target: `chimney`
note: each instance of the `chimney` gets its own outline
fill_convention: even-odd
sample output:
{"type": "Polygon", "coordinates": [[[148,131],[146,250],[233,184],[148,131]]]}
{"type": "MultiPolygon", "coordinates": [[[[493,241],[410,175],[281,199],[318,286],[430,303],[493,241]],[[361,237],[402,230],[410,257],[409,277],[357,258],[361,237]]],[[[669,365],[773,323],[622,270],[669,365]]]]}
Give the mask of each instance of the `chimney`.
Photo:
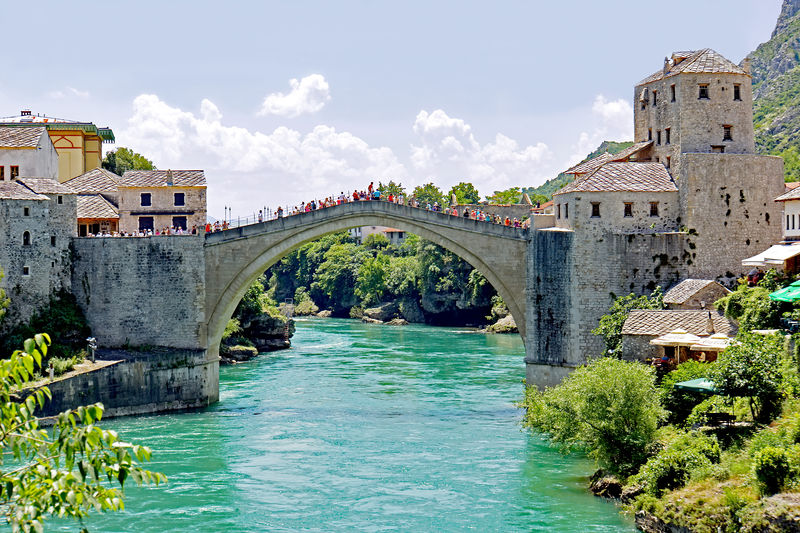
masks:
{"type": "Polygon", "coordinates": [[[166,178],[166,182],[167,186],[172,186],[173,184],[173,175],[171,169],[168,169],[166,178]]]}
{"type": "Polygon", "coordinates": [[[666,57],[664,58],[663,75],[665,76],[669,73],[670,67],[670,62],[668,58],[666,57]]]}
{"type": "Polygon", "coordinates": [[[708,335],[713,335],[715,332],[715,330],[711,312],[709,310],[708,312],[707,327],[707,331],[708,335]]]}

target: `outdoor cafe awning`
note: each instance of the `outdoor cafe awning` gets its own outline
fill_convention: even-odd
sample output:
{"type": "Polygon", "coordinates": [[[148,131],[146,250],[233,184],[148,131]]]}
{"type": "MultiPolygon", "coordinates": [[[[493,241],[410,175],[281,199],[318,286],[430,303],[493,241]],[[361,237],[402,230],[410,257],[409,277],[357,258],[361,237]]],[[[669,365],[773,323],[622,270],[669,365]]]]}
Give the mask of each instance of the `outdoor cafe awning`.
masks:
{"type": "Polygon", "coordinates": [[[789,285],[772,293],[769,295],[770,299],[774,301],[787,302],[791,303],[800,300],[800,281],[796,281],[789,285]]]}
{"type": "Polygon", "coordinates": [[[743,266],[764,267],[784,266],[785,261],[794,257],[800,255],[800,243],[794,243],[790,244],[781,244],[772,246],[763,252],[741,261],[743,266]]]}
{"type": "Polygon", "coordinates": [[[713,382],[705,378],[699,378],[691,380],[676,383],[675,388],[682,390],[710,394],[714,394],[718,391],[713,382]]]}
{"type": "Polygon", "coordinates": [[[690,346],[690,349],[694,351],[715,352],[720,352],[727,348],[727,347],[735,340],[721,333],[718,333],[706,338],[703,338],[697,343],[690,346]]]}
{"type": "Polygon", "coordinates": [[[701,337],[692,334],[682,329],[677,329],[669,333],[662,335],[650,341],[650,344],[662,346],[690,346],[701,341],[701,337]]]}

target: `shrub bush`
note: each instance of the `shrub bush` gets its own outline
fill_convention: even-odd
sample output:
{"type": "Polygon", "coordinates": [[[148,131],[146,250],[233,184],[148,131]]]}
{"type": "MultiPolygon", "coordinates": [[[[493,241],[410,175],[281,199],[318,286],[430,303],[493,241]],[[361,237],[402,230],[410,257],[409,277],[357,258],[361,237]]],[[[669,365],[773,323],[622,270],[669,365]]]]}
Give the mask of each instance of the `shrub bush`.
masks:
{"type": "Polygon", "coordinates": [[[697,405],[703,402],[706,397],[702,394],[694,392],[680,390],[675,388],[675,384],[684,381],[707,377],[711,371],[712,365],[691,360],[681,364],[664,376],[659,386],[664,395],[663,404],[669,412],[668,421],[673,424],[682,425],[697,405]]]}
{"type": "Polygon", "coordinates": [[[753,472],[757,481],[762,495],[772,495],[780,491],[786,482],[790,472],[790,466],[786,451],[783,447],[767,446],[755,454],[753,465],[753,472]]]}
{"type": "Polygon", "coordinates": [[[548,433],[552,440],[567,450],[574,448],[584,449],[601,467],[616,475],[629,475],[646,461],[648,449],[655,440],[657,426],[666,414],[658,401],[659,395],[655,383],[654,371],[645,365],[609,358],[602,358],[575,370],[558,386],[541,392],[532,387],[528,388],[522,406],[527,408],[522,425],[548,433]]]}
{"type": "Polygon", "coordinates": [[[708,472],[710,466],[719,463],[720,457],[720,449],[716,439],[703,434],[692,432],[679,436],[653,457],[649,459],[636,476],[631,479],[632,484],[643,486],[646,492],[658,498],[664,491],[683,487],[689,480],[696,470],[704,470],[698,475],[703,475],[708,472]]]}

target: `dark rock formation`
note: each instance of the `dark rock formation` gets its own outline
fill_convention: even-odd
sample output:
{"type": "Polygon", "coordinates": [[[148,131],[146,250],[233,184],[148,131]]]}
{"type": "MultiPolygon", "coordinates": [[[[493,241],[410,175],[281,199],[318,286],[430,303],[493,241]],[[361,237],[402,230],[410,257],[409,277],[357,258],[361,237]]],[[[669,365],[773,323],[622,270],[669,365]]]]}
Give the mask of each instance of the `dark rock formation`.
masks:
{"type": "Polygon", "coordinates": [[[409,323],[408,321],[402,318],[394,318],[386,322],[387,325],[400,326],[404,325],[408,325],[409,323]]]}
{"type": "Polygon", "coordinates": [[[589,489],[595,496],[612,499],[618,499],[622,493],[622,484],[615,476],[606,476],[602,470],[599,470],[591,477],[589,489]]]}
{"type": "Polygon", "coordinates": [[[290,347],[290,339],[295,332],[294,320],[281,316],[273,317],[266,313],[263,313],[247,323],[242,325],[242,332],[243,336],[251,341],[259,353],[288,348],[290,347]]]}
{"type": "Polygon", "coordinates": [[[363,314],[364,317],[382,322],[385,322],[394,318],[397,318],[400,311],[398,302],[394,301],[382,303],[375,307],[364,309],[363,314]]]}

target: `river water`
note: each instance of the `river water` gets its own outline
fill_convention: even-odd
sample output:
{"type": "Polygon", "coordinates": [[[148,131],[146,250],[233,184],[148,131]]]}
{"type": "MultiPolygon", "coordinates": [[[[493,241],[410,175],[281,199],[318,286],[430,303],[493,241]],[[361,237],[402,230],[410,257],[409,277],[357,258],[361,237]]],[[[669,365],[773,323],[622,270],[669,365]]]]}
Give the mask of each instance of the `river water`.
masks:
{"type": "MultiPolygon", "coordinates": [[[[584,459],[564,457],[519,426],[521,412],[512,405],[522,396],[524,372],[522,341],[517,335],[482,335],[467,330],[413,325],[402,327],[378,326],[342,319],[299,319],[292,348],[220,370],[221,402],[198,412],[110,420],[105,425],[118,431],[125,439],[150,446],[154,450],[151,468],[168,474],[169,482],[157,488],[127,488],[126,511],[93,517],[85,523],[94,532],[410,531],[570,531],[634,531],[631,522],[620,516],[615,506],[589,495],[584,488],[592,465],[584,459]]],[[[76,525],[59,523],[62,530],[77,531],[76,525]]]]}

